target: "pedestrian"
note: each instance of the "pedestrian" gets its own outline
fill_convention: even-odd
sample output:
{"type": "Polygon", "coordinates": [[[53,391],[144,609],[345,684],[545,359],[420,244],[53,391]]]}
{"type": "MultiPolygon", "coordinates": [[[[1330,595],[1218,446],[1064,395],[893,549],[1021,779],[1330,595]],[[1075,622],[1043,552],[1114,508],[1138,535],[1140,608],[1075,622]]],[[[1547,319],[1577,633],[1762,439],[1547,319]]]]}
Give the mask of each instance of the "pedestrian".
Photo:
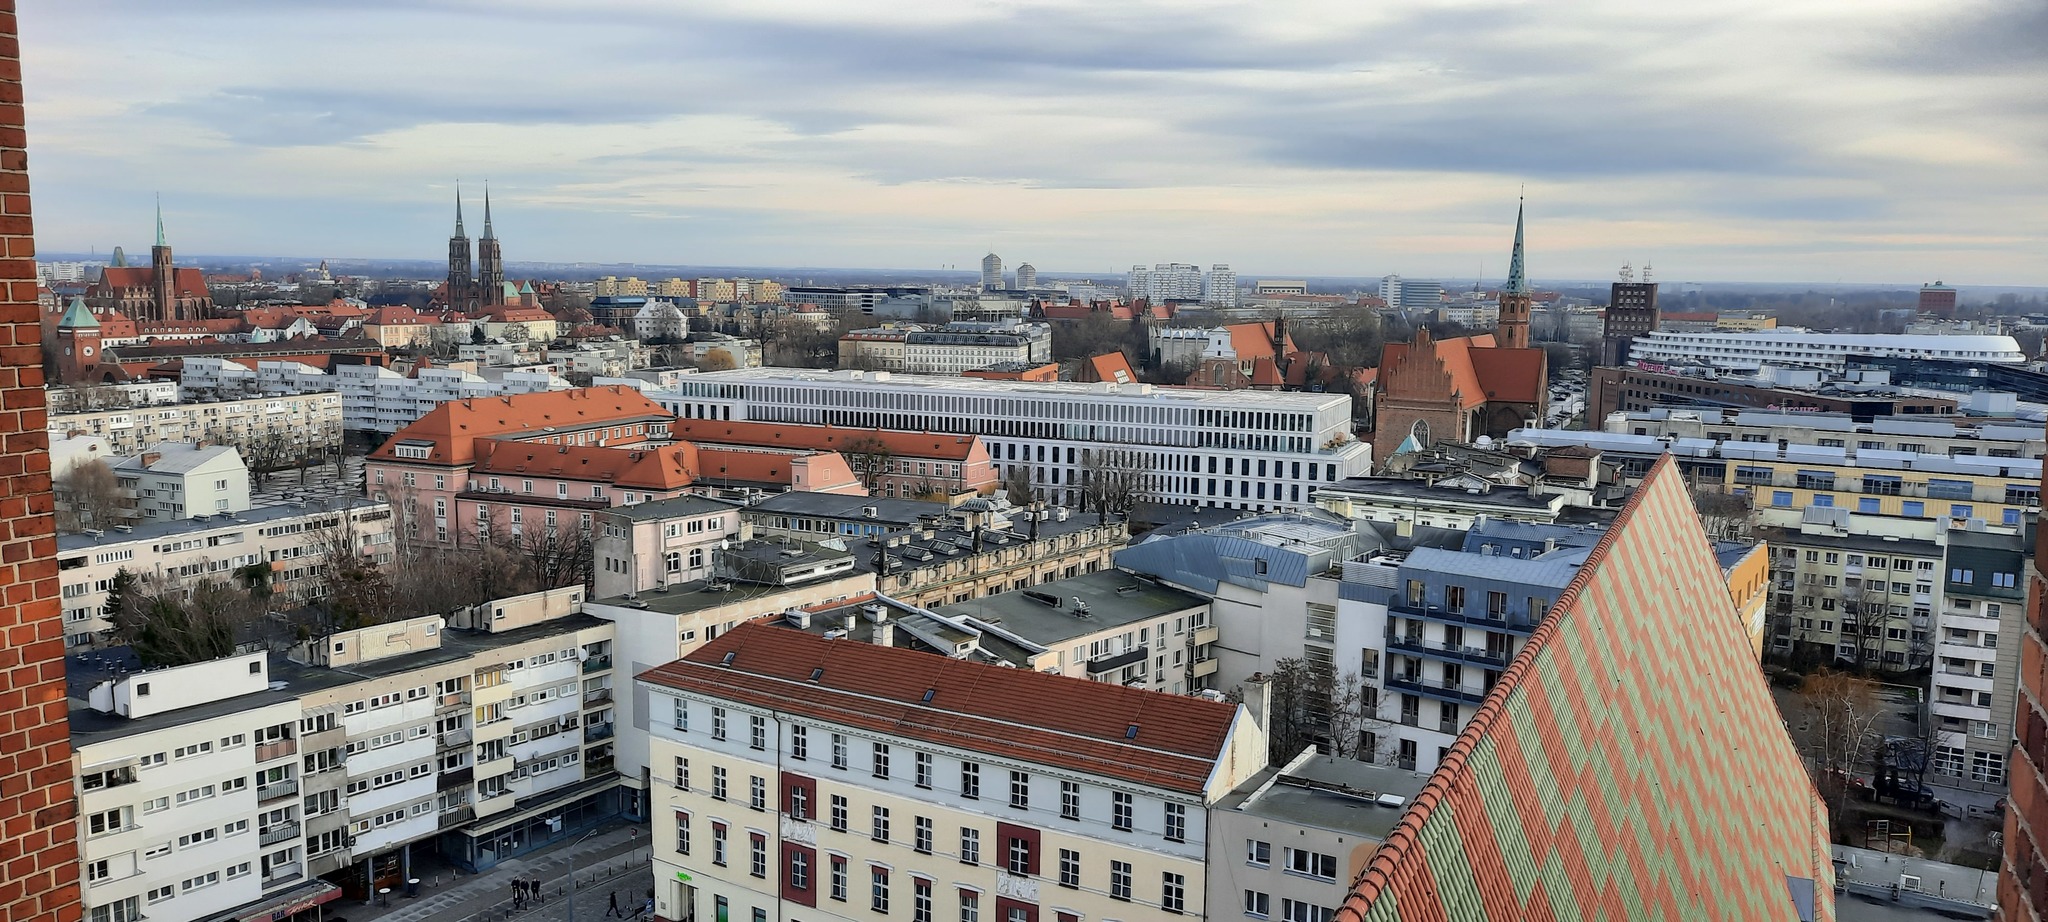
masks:
{"type": "Polygon", "coordinates": [[[616,890],[610,893],[609,905],[606,917],[609,918],[615,914],[624,919],[624,913],[620,911],[616,890]]]}
{"type": "Polygon", "coordinates": [[[530,888],[536,902],[544,903],[544,898],[542,888],[542,881],[538,878],[533,878],[529,880],[530,888]]]}

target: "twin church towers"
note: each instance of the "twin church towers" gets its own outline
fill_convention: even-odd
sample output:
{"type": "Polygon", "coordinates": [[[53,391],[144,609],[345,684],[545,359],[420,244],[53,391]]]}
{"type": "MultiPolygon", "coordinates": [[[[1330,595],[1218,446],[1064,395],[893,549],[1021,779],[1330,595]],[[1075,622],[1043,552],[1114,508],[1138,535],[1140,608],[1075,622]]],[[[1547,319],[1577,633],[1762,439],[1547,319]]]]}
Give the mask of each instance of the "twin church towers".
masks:
{"type": "Polygon", "coordinates": [[[484,196],[484,225],[481,235],[476,241],[476,273],[472,275],[470,240],[465,231],[459,187],[457,191],[455,230],[449,241],[447,288],[447,304],[453,309],[469,312],[518,302],[517,292],[508,291],[500,246],[492,225],[489,194],[487,185],[484,196]]]}

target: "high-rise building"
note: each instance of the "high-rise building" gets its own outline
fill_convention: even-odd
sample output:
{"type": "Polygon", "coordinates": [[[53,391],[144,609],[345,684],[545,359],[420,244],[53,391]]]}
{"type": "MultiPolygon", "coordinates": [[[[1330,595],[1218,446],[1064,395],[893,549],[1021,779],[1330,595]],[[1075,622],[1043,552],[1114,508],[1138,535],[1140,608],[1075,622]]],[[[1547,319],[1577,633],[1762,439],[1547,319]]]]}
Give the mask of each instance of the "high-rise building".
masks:
{"type": "Polygon", "coordinates": [[[1239,292],[1234,271],[1227,264],[1215,264],[1204,277],[1202,299],[1204,304],[1219,307],[1233,307],[1237,305],[1239,292]]]}
{"type": "Polygon", "coordinates": [[[1127,274],[1125,286],[1129,297],[1133,300],[1149,298],[1152,287],[1151,275],[1152,271],[1149,267],[1141,265],[1134,265],[1127,274]]]}
{"type": "Polygon", "coordinates": [[[1031,263],[1020,263],[1015,271],[1015,287],[1020,290],[1028,290],[1036,287],[1038,283],[1036,269],[1031,263]]]}
{"type": "Polygon", "coordinates": [[[2027,572],[2026,621],[2019,642],[2021,668],[2011,736],[2017,741],[2011,748],[2008,804],[2004,832],[2004,859],[1999,881],[2000,918],[2011,920],[2036,920],[2048,917],[2048,857],[2044,857],[2043,841],[2048,839],[2048,668],[2048,641],[2043,641],[2048,621],[2048,553],[2048,530],[2038,529],[2033,564],[2027,572]]]}
{"type": "Polygon", "coordinates": [[[1390,308],[1399,311],[1434,310],[1442,302],[1443,290],[1441,283],[1435,280],[1405,279],[1397,274],[1381,278],[1380,296],[1390,308]]]}
{"type": "Polygon", "coordinates": [[[991,252],[982,259],[981,289],[985,291],[996,291],[1005,289],[1004,281],[1003,261],[997,254],[991,252]]]}
{"type": "Polygon", "coordinates": [[[1503,348],[1517,349],[1528,348],[1530,344],[1531,294],[1525,275],[1524,236],[1523,209],[1518,206],[1517,221],[1507,280],[1500,291],[1497,345],[1503,348]]]}
{"type": "Polygon", "coordinates": [[[1956,289],[1944,285],[1939,280],[1930,285],[1923,286],[1919,293],[1917,307],[1918,313],[1943,317],[1952,317],[1956,311],[1958,294],[1956,289]]]}
{"type": "Polygon", "coordinates": [[[1658,285],[1648,279],[1649,269],[1646,265],[1642,281],[1635,280],[1632,270],[1624,268],[1621,279],[1610,286],[1610,300],[1604,315],[1601,354],[1599,364],[1605,366],[1620,366],[1628,361],[1631,346],[1637,336],[1646,334],[1656,329],[1659,321],[1659,311],[1657,303],[1658,285]]]}
{"type": "MultiPolygon", "coordinates": [[[[0,538],[0,585],[6,586],[7,604],[0,614],[6,637],[5,666],[0,668],[8,694],[0,703],[0,718],[7,728],[6,758],[0,764],[1,853],[9,857],[0,870],[0,918],[22,922],[75,922],[81,917],[75,772],[68,734],[59,582],[51,508],[50,463],[46,439],[36,432],[44,425],[45,401],[35,350],[16,349],[0,358],[4,366],[0,426],[9,474],[4,538],[0,538]]],[[[8,193],[8,221],[0,229],[8,251],[24,255],[34,253],[15,6],[14,0],[0,0],[0,179],[8,193]]],[[[0,263],[0,295],[5,297],[4,331],[10,343],[36,343],[40,338],[34,260],[20,257],[0,263]]]]}

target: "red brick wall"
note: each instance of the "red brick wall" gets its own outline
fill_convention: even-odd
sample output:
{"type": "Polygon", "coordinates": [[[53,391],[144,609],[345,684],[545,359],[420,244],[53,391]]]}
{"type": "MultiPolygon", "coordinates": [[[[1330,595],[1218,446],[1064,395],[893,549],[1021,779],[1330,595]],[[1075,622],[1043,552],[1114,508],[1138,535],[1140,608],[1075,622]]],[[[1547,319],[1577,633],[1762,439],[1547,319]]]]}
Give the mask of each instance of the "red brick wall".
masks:
{"type": "Polygon", "coordinates": [[[0,338],[0,626],[5,632],[0,648],[0,917],[15,922],[70,922],[81,918],[75,807],[64,686],[64,667],[40,347],[40,332],[26,156],[21,72],[14,0],[0,0],[0,247],[5,247],[0,262],[0,338]]]}
{"type": "Polygon", "coordinates": [[[2043,710],[2048,698],[2048,644],[2044,644],[2044,629],[2048,629],[2048,610],[2043,607],[2048,595],[2048,561],[2039,556],[2044,545],[2048,545],[2048,528],[2037,533],[2035,569],[2029,576],[2028,618],[2020,639],[2020,672],[2014,726],[2018,741],[2009,760],[2009,793],[2004,840],[2005,857],[1999,883],[2000,918],[2017,922],[2042,919],[2048,907],[2048,861],[2041,850],[2048,845],[2048,755],[2048,711],[2043,710]]]}

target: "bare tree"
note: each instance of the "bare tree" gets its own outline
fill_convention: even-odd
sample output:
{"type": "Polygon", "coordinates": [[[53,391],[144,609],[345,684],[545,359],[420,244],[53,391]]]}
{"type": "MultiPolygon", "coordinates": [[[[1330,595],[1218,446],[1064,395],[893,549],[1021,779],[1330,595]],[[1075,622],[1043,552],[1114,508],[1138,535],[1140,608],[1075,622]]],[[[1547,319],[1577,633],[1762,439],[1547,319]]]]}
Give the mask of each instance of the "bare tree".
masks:
{"type": "Polygon", "coordinates": [[[1111,515],[1127,515],[1141,503],[1153,497],[1155,475],[1140,452],[1127,449],[1085,449],[1080,473],[1082,480],[1080,492],[1084,511],[1091,507],[1097,512],[1099,524],[1106,524],[1111,515]]]}
{"type": "Polygon", "coordinates": [[[252,436],[244,440],[237,447],[249,469],[253,487],[261,488],[266,485],[273,474],[291,467],[299,460],[297,449],[290,437],[282,430],[269,430],[252,436]]]}
{"type": "Polygon", "coordinates": [[[1806,678],[1798,694],[1811,723],[1811,761],[1815,784],[1826,801],[1837,824],[1842,823],[1854,774],[1871,757],[1882,710],[1875,681],[1853,674],[1823,670],[1806,678]]]}
{"type": "Polygon", "coordinates": [[[1283,763],[1311,745],[1330,755],[1377,762],[1392,740],[1381,732],[1392,723],[1379,717],[1375,691],[1355,672],[1338,677],[1333,668],[1300,658],[1278,660],[1269,676],[1269,756],[1275,764],[1283,763]]]}
{"type": "Polygon", "coordinates": [[[1006,492],[1008,501],[1014,506],[1027,507],[1038,500],[1039,494],[1032,481],[1028,466],[1022,465],[1014,465],[1003,479],[1003,487],[1006,492]]]}
{"type": "Polygon", "coordinates": [[[880,489],[882,479],[889,473],[893,460],[893,454],[887,445],[877,435],[866,435],[844,442],[838,451],[846,459],[856,476],[872,496],[880,489]]]}
{"type": "Polygon", "coordinates": [[[103,529],[125,522],[130,514],[131,502],[119,485],[118,478],[110,464],[105,459],[94,458],[76,460],[55,484],[55,492],[60,501],[57,508],[60,530],[75,532],[88,529],[103,529]]]}
{"type": "Polygon", "coordinates": [[[1710,540],[1747,540],[1752,526],[1752,505],[1745,496],[1696,488],[1692,492],[1692,497],[1704,531],[1710,540]]]}
{"type": "Polygon", "coordinates": [[[123,391],[103,381],[76,382],[65,387],[49,389],[51,409],[56,412],[80,413],[128,407],[130,401],[123,391]]]}
{"type": "Polygon", "coordinates": [[[540,589],[549,589],[577,585],[590,585],[594,563],[592,535],[588,529],[535,528],[516,538],[527,573],[540,589]]]}
{"type": "Polygon", "coordinates": [[[238,632],[261,616],[264,607],[247,592],[225,583],[205,579],[187,592],[174,585],[157,585],[150,596],[121,611],[109,632],[111,640],[129,645],[144,664],[150,666],[182,665],[222,658],[234,654],[238,632]]]}

